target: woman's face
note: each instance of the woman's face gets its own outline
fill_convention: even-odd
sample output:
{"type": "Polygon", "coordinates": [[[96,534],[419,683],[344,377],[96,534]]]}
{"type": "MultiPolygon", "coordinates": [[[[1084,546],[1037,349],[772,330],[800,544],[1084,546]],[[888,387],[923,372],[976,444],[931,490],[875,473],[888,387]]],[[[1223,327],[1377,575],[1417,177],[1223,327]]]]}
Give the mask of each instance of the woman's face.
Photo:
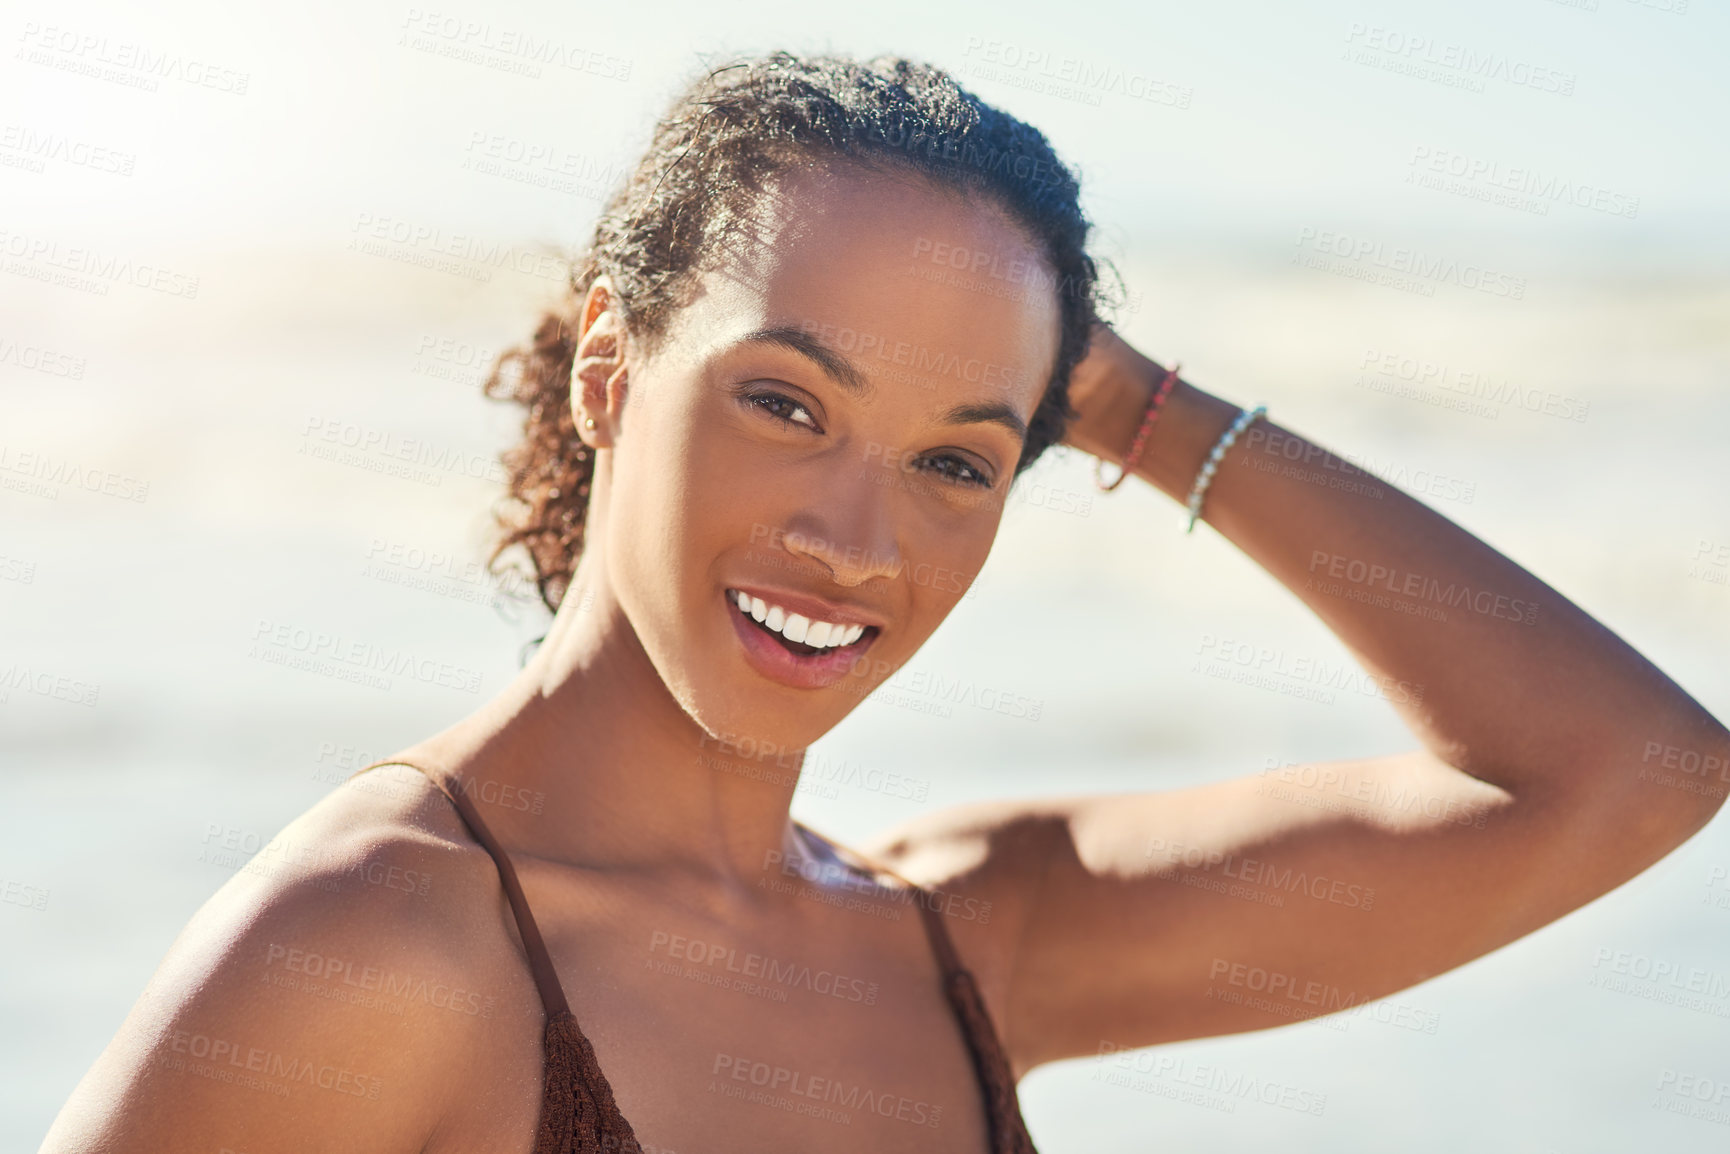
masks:
{"type": "Polygon", "coordinates": [[[702,275],[652,352],[635,349],[626,355],[626,396],[612,445],[605,546],[612,587],[653,665],[680,704],[706,731],[786,750],[801,749],[828,730],[915,653],[967,590],[990,551],[1023,438],[1058,354],[1060,316],[1056,294],[1037,247],[997,209],[905,178],[835,173],[803,175],[782,186],[751,240],[722,269],[702,275]],[[768,625],[793,615],[868,628],[855,640],[811,655],[738,608],[738,591],[765,604],[768,625]]]}

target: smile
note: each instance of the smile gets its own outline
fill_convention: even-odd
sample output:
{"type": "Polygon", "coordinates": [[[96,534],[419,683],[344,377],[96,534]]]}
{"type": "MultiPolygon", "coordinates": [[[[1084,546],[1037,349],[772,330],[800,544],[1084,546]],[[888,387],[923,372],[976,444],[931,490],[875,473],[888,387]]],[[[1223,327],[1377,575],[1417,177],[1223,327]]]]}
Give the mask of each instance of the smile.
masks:
{"type": "Polygon", "coordinates": [[[723,596],[750,665],[767,678],[795,688],[823,688],[845,677],[863,652],[873,644],[882,629],[861,622],[814,619],[808,614],[796,614],[764,597],[728,587],[723,596]]]}
{"type": "Polygon", "coordinates": [[[739,609],[769,631],[780,634],[784,639],[812,652],[850,644],[858,640],[867,627],[859,624],[847,625],[825,621],[813,621],[806,616],[791,613],[780,606],[737,590],[731,590],[739,609]]]}

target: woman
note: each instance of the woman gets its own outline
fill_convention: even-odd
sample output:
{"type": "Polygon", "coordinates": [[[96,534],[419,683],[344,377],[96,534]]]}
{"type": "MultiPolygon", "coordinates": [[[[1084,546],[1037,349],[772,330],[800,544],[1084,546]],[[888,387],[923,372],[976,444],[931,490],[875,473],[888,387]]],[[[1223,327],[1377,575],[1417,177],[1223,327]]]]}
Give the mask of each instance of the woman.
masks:
{"type": "Polygon", "coordinates": [[[1265,418],[1184,383],[1096,323],[1097,287],[1075,183],[1040,134],[917,64],[771,57],[715,71],[680,99],[600,221],[565,308],[501,364],[492,386],[528,406],[524,443],[509,457],[515,505],[503,544],[527,549],[555,621],[519,677],[473,715],[356,777],[290,824],[260,859],[201,908],[48,1136],[46,1151],[1030,1151],[1014,1100],[1014,1080],[1046,1061],[1279,1025],[1385,996],[1504,945],[1629,880],[1701,829],[1718,803],[1643,776],[1653,748],[1730,759],[1730,734],[1665,676],[1558,593],[1442,517],[1265,418]],[[1385,686],[1421,745],[1411,754],[1285,769],[1190,790],[953,806],[903,824],[856,856],[788,818],[801,753],[911,657],[958,601],[990,550],[1010,481],[1059,440],[1127,469],[1206,520],[1306,602],[1385,686]],[[1206,886],[1226,862],[1344,880],[1375,892],[1374,903],[1224,901],[1206,886]]]}

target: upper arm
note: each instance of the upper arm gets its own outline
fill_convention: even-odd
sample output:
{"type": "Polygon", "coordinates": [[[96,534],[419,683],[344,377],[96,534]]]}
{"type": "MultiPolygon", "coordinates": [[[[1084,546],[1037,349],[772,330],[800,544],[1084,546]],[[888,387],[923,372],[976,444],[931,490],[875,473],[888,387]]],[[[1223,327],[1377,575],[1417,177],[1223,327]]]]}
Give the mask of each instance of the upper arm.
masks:
{"type": "Polygon", "coordinates": [[[281,864],[283,844],[320,847],[297,864],[255,868],[272,860],[269,845],[202,907],[176,939],[121,1028],[75,1090],[46,1138],[42,1151],[187,1152],[337,1149],[420,1151],[439,1120],[477,1017],[448,1010],[425,992],[464,987],[465,960],[440,928],[441,907],[397,883],[409,875],[460,889],[468,874],[437,841],[348,822],[339,829],[315,808],[272,841],[281,864]]]}
{"type": "Polygon", "coordinates": [[[1046,1061],[1098,1053],[1103,1042],[1123,1048],[1272,1027],[1380,998],[1496,949],[1605,893],[1650,865],[1687,835],[1663,822],[1641,821],[1633,791],[1577,789],[1518,799],[1421,751],[1392,757],[1290,767],[1188,790],[1075,798],[933,814],[905,828],[889,847],[911,870],[988,898],[1013,892],[1018,921],[956,943],[970,964],[977,958],[997,980],[986,994],[1018,1073],[1046,1061]]]}
{"type": "Polygon", "coordinates": [[[1099,1052],[1101,1042],[1124,1048],[1273,1027],[1385,996],[1496,948],[1570,909],[1532,900],[1527,867],[1538,844],[1531,812],[1502,791],[1420,753],[1398,757],[1294,767],[1185,790],[1069,800],[1052,808],[1045,889],[1021,949],[1010,1012],[1028,1064],[1099,1052]]]}

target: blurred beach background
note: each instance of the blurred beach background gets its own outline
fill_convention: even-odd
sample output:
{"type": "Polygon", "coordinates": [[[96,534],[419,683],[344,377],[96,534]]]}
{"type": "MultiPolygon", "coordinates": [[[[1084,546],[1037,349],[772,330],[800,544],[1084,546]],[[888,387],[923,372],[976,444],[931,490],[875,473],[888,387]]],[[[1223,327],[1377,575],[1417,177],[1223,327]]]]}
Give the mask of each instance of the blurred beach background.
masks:
{"type": "MultiPolygon", "coordinates": [[[[1005,5],[975,11],[895,0],[848,8],[749,0],[729,5],[405,4],[8,3],[0,21],[0,783],[0,1150],[33,1150],[192,912],[266,840],[349,772],[465,715],[506,682],[546,616],[482,573],[497,485],[489,462],[515,435],[519,414],[476,390],[493,353],[526,337],[603,198],[681,83],[728,54],[778,48],[923,57],[1042,129],[1081,173],[1098,240],[1130,291],[1118,327],[1145,352],[1416,493],[1593,612],[1721,717],[1730,716],[1730,152],[1729,16],[1723,4],[1665,0],[1005,5]],[[268,643],[279,624],[410,653],[463,670],[470,684],[326,676],[268,643]],[[390,454],[411,438],[432,453],[411,469],[390,454]]],[[[1146,485],[1097,494],[1085,457],[1056,449],[1018,483],[989,565],[913,666],[816,746],[795,814],[844,842],[928,808],[988,797],[1177,788],[1302,761],[1394,752],[1412,743],[1385,700],[1302,672],[1346,659],[1332,635],[1259,569],[1146,485]]],[[[1345,1017],[1150,1050],[1125,1066],[1083,1058],[1036,1070],[1020,1088],[1041,1151],[1722,1151],[1730,1134],[1730,838],[1724,818],[1622,889],[1507,948],[1345,1017]],[[1290,1094],[1234,1094],[1249,1080],[1290,1094]]]]}

